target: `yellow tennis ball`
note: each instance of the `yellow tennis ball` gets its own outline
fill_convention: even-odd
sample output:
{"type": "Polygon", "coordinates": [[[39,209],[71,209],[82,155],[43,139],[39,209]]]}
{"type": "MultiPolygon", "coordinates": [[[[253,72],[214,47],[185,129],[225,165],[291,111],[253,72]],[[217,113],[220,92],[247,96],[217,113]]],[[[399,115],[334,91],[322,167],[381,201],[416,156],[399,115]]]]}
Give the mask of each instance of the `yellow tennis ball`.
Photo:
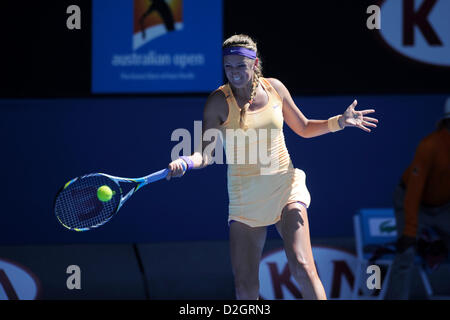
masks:
{"type": "Polygon", "coordinates": [[[106,185],[102,185],[104,186],[99,187],[97,191],[97,196],[100,201],[105,202],[111,200],[111,199],[113,195],[113,191],[106,185]]]}

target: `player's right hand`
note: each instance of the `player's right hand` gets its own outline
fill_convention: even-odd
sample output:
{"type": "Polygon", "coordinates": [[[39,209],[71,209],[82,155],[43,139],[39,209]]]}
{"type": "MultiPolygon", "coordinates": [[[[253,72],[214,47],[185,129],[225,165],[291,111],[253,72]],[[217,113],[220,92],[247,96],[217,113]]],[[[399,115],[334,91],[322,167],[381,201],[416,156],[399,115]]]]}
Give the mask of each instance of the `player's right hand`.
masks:
{"type": "Polygon", "coordinates": [[[187,168],[187,165],[185,161],[181,159],[177,159],[177,160],[172,161],[168,166],[169,173],[167,174],[166,179],[166,180],[170,180],[173,177],[181,177],[183,176],[185,172],[185,168],[187,168]]]}

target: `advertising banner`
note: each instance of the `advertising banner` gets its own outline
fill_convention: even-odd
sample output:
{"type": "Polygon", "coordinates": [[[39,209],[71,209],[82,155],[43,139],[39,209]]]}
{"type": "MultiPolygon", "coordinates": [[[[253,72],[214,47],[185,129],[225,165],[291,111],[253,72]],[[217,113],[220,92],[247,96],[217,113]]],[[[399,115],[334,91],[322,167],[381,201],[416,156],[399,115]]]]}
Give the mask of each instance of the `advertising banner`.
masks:
{"type": "MultiPolygon", "coordinates": [[[[332,247],[313,245],[312,249],[315,260],[316,267],[328,298],[333,300],[342,299],[351,299],[355,276],[356,266],[356,256],[352,253],[337,247],[332,247]]],[[[302,299],[301,289],[291,274],[283,248],[280,248],[265,254],[261,262],[259,274],[260,282],[260,294],[263,299],[268,300],[287,300],[302,299]]]]}
{"type": "Polygon", "coordinates": [[[221,44],[222,40],[222,0],[203,0],[199,1],[181,0],[94,0],[93,6],[92,69],[92,93],[133,93],[208,92],[218,87],[222,80],[221,44]]]}

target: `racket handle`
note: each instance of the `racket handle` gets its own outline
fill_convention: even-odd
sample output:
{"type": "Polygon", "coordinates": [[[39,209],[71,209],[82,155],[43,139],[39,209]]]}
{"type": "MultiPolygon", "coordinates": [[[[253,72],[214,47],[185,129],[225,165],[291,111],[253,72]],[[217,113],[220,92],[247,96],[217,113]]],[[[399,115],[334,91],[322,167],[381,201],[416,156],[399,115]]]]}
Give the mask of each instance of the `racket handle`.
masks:
{"type": "MultiPolygon", "coordinates": [[[[158,175],[158,176],[157,180],[162,179],[166,177],[170,171],[168,170],[170,169],[164,169],[154,174],[158,175]],[[158,173],[162,172],[161,173],[161,174],[158,173]],[[162,177],[159,176],[161,175],[162,177]]],[[[183,169],[183,174],[189,169],[185,161],[181,161],[181,165],[183,169]]],[[[149,182],[157,181],[155,180],[153,180],[149,182]]]]}
{"type": "Polygon", "coordinates": [[[150,183],[166,178],[166,177],[169,172],[168,168],[161,170],[154,173],[146,177],[146,183],[150,183]]]}
{"type": "Polygon", "coordinates": [[[188,167],[187,168],[185,160],[183,158],[184,161],[181,162],[181,164],[183,168],[184,173],[187,171],[188,167]]]}

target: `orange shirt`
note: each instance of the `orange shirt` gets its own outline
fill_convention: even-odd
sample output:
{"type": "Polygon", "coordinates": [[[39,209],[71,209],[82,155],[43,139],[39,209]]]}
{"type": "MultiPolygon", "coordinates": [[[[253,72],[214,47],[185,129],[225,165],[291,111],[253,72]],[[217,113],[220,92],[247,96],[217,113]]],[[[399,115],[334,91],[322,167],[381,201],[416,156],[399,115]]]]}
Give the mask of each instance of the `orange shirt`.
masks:
{"type": "Polygon", "coordinates": [[[417,232],[417,227],[418,213],[420,205],[432,207],[438,207],[450,202],[450,133],[445,127],[437,131],[433,132],[422,140],[417,148],[413,161],[401,178],[406,186],[406,192],[404,200],[405,224],[404,235],[415,237],[417,232]]]}

